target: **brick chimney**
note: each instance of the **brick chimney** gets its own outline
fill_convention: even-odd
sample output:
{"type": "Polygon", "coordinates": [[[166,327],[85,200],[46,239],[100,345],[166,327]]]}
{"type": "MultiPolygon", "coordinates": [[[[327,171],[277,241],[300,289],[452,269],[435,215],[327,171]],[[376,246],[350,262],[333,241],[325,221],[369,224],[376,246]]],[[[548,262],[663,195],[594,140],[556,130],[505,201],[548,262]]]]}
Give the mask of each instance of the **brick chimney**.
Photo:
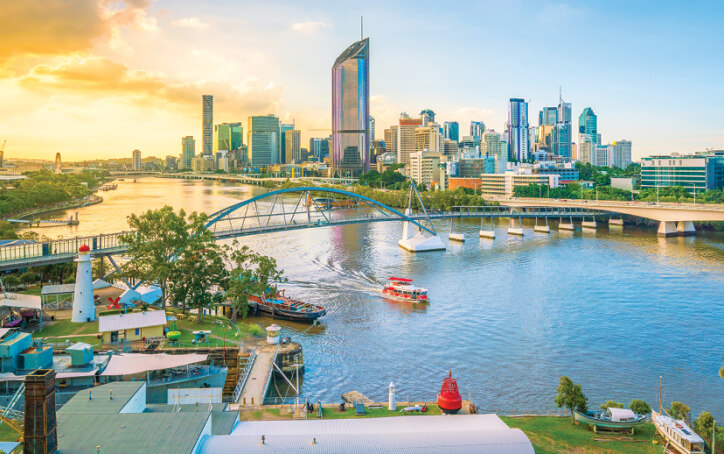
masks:
{"type": "Polygon", "coordinates": [[[24,444],[24,454],[51,454],[57,452],[56,407],[56,383],[55,378],[57,373],[52,369],[39,369],[26,376],[25,383],[25,412],[24,425],[25,429],[24,444]]]}

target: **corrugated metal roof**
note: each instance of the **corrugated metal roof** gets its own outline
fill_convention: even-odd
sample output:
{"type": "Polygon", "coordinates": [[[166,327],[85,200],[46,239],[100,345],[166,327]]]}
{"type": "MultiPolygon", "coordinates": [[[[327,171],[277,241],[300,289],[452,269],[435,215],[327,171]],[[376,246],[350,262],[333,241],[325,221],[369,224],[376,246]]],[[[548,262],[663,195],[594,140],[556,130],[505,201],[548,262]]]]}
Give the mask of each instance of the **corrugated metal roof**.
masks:
{"type": "Polygon", "coordinates": [[[106,315],[99,316],[99,332],[120,331],[129,329],[142,328],[151,326],[166,325],[166,313],[162,310],[151,310],[143,312],[133,312],[124,314],[106,315]]]}
{"type": "Polygon", "coordinates": [[[94,388],[81,390],[58,411],[58,416],[65,415],[79,415],[109,413],[117,414],[140,389],[146,383],[139,381],[118,381],[94,388]],[[112,391],[113,400],[110,397],[110,391],[112,391]]]}

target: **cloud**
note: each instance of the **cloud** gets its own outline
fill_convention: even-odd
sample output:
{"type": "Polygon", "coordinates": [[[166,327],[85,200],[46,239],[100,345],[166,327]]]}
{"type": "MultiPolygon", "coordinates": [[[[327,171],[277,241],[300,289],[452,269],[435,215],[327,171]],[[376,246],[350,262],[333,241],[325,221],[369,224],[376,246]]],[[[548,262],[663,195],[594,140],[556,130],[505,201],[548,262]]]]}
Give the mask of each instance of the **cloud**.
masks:
{"type": "Polygon", "coordinates": [[[318,21],[309,21],[292,24],[290,27],[290,29],[296,32],[311,34],[321,29],[330,27],[330,25],[324,22],[318,21]]]}
{"type": "Polygon", "coordinates": [[[254,78],[247,79],[234,86],[224,82],[207,81],[189,82],[168,80],[163,74],[129,69],[126,65],[105,58],[92,56],[61,57],[53,64],[40,64],[18,79],[19,85],[23,88],[37,93],[41,92],[50,95],[75,95],[118,99],[130,104],[154,107],[164,107],[168,102],[191,111],[199,108],[201,95],[209,92],[216,96],[216,103],[222,112],[230,114],[274,112],[281,108],[282,87],[272,83],[265,84],[254,78]]]}
{"type": "Polygon", "coordinates": [[[119,26],[134,25],[146,31],[157,30],[156,20],[147,14],[148,0],[126,0],[120,3],[109,0],[23,0],[0,2],[0,22],[2,29],[2,39],[0,39],[0,62],[13,57],[28,55],[62,55],[90,49],[99,39],[117,39],[119,26]]]}
{"type": "Polygon", "coordinates": [[[196,17],[187,17],[189,18],[184,18],[173,21],[172,24],[176,26],[181,27],[196,29],[204,29],[209,28],[210,24],[202,21],[202,20],[196,17]]]}

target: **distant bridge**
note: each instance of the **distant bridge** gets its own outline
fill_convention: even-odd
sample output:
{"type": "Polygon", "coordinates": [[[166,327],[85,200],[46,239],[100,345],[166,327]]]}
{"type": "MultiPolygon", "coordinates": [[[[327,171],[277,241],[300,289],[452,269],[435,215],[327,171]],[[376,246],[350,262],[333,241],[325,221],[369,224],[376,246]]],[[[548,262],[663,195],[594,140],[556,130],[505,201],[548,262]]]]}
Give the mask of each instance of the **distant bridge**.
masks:
{"type": "Polygon", "coordinates": [[[112,171],[109,175],[118,177],[147,176],[152,176],[161,178],[178,179],[204,180],[222,182],[229,182],[254,185],[262,185],[268,181],[276,183],[282,183],[287,181],[296,182],[306,182],[314,184],[336,184],[349,185],[357,183],[358,178],[339,178],[317,177],[261,177],[256,175],[242,174],[238,174],[191,172],[168,173],[152,171],[112,171]]]}
{"type": "MultiPolygon", "coordinates": [[[[437,235],[431,220],[477,218],[487,219],[510,218],[519,220],[524,218],[561,219],[573,220],[600,217],[610,217],[609,213],[586,208],[570,207],[453,207],[449,210],[437,212],[427,212],[423,206],[420,212],[407,214],[374,200],[352,192],[331,188],[303,187],[272,191],[238,203],[210,215],[206,227],[213,232],[217,240],[294,230],[379,222],[409,222],[418,229],[432,235],[437,235]]],[[[120,239],[123,232],[55,240],[43,243],[35,243],[0,247],[0,272],[27,267],[68,262],[72,261],[81,245],[87,244],[95,256],[109,256],[121,254],[127,249],[120,239]]]]}

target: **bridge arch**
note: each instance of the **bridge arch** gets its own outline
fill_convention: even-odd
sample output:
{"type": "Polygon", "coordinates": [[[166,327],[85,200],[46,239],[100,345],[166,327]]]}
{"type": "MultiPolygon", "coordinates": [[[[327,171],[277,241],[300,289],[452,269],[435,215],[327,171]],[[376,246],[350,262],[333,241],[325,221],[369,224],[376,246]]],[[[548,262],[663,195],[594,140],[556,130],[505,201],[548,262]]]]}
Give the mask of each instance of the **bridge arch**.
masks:
{"type": "Polygon", "coordinates": [[[306,187],[297,187],[271,191],[232,205],[209,215],[206,228],[213,229],[217,224],[232,220],[232,214],[245,210],[245,215],[235,219],[254,218],[258,221],[266,218],[268,226],[272,217],[282,218],[284,225],[289,221],[295,222],[294,217],[298,215],[306,216],[307,221],[311,223],[312,214],[316,219],[314,226],[322,226],[355,222],[355,218],[347,216],[355,209],[364,208],[373,208],[378,216],[371,218],[370,216],[357,218],[360,222],[391,221],[407,221],[430,234],[435,235],[434,227],[424,225],[419,221],[408,216],[398,210],[373,199],[352,192],[334,188],[306,187]],[[328,215],[334,208],[340,208],[341,216],[347,220],[335,221],[331,220],[328,215]],[[300,194],[293,207],[284,204],[284,197],[290,194],[300,194]],[[271,202],[271,206],[266,205],[259,209],[259,202],[271,202]],[[320,199],[318,195],[323,195],[330,198],[320,199]],[[343,202],[350,200],[354,202],[347,204],[343,202]],[[338,200],[337,195],[344,198],[338,200]],[[255,210],[249,215],[251,208],[255,210]],[[313,197],[313,192],[317,198],[313,197]]]}

